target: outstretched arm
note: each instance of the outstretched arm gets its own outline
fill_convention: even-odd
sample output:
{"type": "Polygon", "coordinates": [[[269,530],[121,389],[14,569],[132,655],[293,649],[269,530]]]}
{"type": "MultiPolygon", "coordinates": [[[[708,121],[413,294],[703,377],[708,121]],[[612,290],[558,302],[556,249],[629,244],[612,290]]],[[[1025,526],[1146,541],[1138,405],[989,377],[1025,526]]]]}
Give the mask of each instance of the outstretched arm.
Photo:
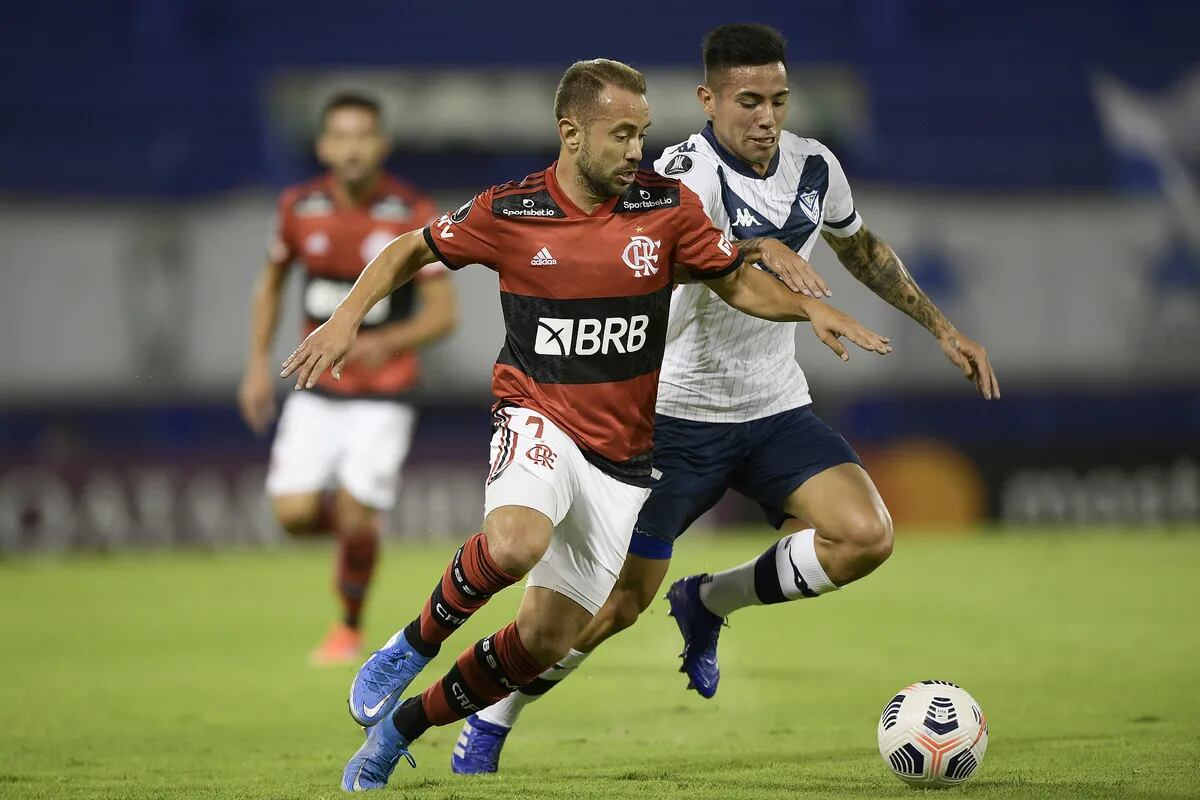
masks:
{"type": "Polygon", "coordinates": [[[979,390],[986,399],[1000,398],[998,382],[983,346],[958,331],[919,286],[889,245],[864,226],[851,236],[840,238],[826,231],[822,234],[844,267],[858,280],[887,302],[908,315],[937,338],[945,354],[979,390]]]}
{"type": "Polygon", "coordinates": [[[816,335],[844,361],[850,357],[838,339],[844,336],[865,350],[885,354],[891,351],[889,340],[867,329],[847,314],[826,303],[794,293],[775,278],[752,266],[743,266],[722,277],[704,282],[728,304],[747,314],[772,321],[810,321],[816,335]]]}
{"type": "Polygon", "coordinates": [[[438,260],[424,239],[422,230],[418,229],[396,238],[377,255],[360,275],[351,290],[328,320],[311,333],[283,363],[281,378],[297,373],[296,389],[312,388],[323,371],[330,368],[335,379],[339,379],[344,362],[354,343],[358,328],[363,318],[377,302],[414,277],[421,267],[438,260]]]}
{"type": "Polygon", "coordinates": [[[769,238],[756,238],[747,240],[738,240],[733,243],[748,264],[762,263],[792,290],[813,298],[831,297],[832,293],[825,281],[806,259],[778,240],[769,238]]]}

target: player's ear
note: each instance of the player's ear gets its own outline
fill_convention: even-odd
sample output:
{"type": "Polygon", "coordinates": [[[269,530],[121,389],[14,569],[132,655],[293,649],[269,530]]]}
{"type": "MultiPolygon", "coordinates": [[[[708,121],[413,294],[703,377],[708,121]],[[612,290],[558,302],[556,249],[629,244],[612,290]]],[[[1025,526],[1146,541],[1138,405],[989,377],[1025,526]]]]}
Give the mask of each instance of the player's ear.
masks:
{"type": "Polygon", "coordinates": [[[707,116],[712,117],[715,103],[715,96],[712,90],[706,84],[700,84],[696,90],[697,97],[707,116]]]}
{"type": "Polygon", "coordinates": [[[583,132],[582,127],[573,120],[569,118],[563,118],[558,121],[558,128],[561,140],[568,151],[573,153],[577,152],[582,145],[582,140],[583,132]]]}

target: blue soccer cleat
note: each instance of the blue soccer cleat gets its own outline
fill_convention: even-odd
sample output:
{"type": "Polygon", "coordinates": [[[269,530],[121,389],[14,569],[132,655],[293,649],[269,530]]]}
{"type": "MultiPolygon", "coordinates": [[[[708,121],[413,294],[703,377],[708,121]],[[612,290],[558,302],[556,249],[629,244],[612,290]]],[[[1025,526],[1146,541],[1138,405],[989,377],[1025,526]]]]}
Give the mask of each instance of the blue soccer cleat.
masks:
{"type": "Polygon", "coordinates": [[[389,716],[398,704],[402,693],[432,659],[415,651],[408,643],[403,632],[399,631],[380,649],[374,652],[358,671],[352,684],[349,696],[349,711],[354,720],[364,727],[372,726],[389,716]]]}
{"type": "Polygon", "coordinates": [[[725,621],[704,607],[699,598],[699,586],[704,575],[695,575],[676,581],[669,589],[665,598],[670,606],[670,614],[675,620],[684,639],[684,647],[681,657],[684,661],[679,671],[689,675],[688,689],[693,689],[704,698],[712,698],[717,691],[720,675],[716,651],[720,630],[725,621]]]}
{"type": "Polygon", "coordinates": [[[451,762],[452,772],[459,774],[484,774],[497,772],[499,759],[505,740],[511,729],[479,719],[478,715],[472,714],[465,721],[461,732],[453,751],[451,762]]]}
{"type": "Polygon", "coordinates": [[[408,750],[409,743],[397,730],[390,719],[368,728],[365,742],[352,757],[344,769],[341,786],[344,791],[354,792],[385,788],[389,778],[403,756],[414,769],[417,763],[408,750]]]}

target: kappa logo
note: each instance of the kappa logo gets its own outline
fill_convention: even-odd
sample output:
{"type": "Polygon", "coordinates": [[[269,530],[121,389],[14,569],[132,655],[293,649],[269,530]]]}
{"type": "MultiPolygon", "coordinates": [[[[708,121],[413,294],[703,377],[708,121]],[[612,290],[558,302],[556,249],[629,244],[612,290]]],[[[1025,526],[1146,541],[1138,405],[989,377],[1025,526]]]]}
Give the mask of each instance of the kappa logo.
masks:
{"type": "Polygon", "coordinates": [[[648,315],[635,315],[628,319],[623,317],[567,319],[539,317],[535,337],[534,352],[541,355],[554,356],[585,356],[614,353],[627,354],[639,351],[646,344],[649,319],[648,315]]]}
{"type": "Polygon", "coordinates": [[[652,276],[659,271],[657,250],[661,244],[661,240],[653,240],[646,236],[637,235],[630,237],[630,242],[626,245],[622,254],[622,260],[635,273],[635,277],[639,278],[652,276]]]}
{"type": "Polygon", "coordinates": [[[550,469],[554,469],[554,462],[557,456],[551,448],[544,444],[540,443],[530,448],[525,455],[535,464],[546,467],[550,469]]]}
{"type": "Polygon", "coordinates": [[[558,264],[557,259],[554,258],[547,247],[542,247],[529,262],[533,266],[554,266],[558,264]]]}
{"type": "Polygon", "coordinates": [[[811,222],[818,226],[821,222],[820,193],[816,190],[805,190],[797,196],[802,210],[811,222]]]}
{"type": "Polygon", "coordinates": [[[671,159],[664,168],[664,174],[670,176],[685,174],[691,170],[693,166],[693,160],[688,156],[681,153],[677,153],[671,159]]]}
{"type": "Polygon", "coordinates": [[[743,227],[756,226],[761,224],[759,220],[754,216],[748,208],[743,207],[738,209],[736,213],[733,225],[739,227],[743,227]]]}

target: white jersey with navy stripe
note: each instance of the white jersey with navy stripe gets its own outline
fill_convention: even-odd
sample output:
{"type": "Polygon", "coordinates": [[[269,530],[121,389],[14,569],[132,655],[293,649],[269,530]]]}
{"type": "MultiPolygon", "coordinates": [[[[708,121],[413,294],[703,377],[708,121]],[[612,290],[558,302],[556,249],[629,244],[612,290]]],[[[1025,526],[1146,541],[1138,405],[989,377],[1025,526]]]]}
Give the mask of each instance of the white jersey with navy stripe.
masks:
{"type": "MultiPolygon", "coordinates": [[[[729,306],[702,283],[680,285],[672,294],[666,349],[660,377],[657,413],[702,422],[744,422],[806,405],[812,402],[805,377],[795,358],[796,323],[778,323],[751,317],[729,306]]],[[[819,142],[782,132],[778,151],[765,176],[760,176],[719,144],[710,125],[681,144],[666,149],[653,166],[660,174],[679,179],[699,195],[711,220],[735,241],[764,237],[780,240],[808,259],[822,228],[837,236],[850,236],[862,226],[844,172],[831,151],[819,142]]]]}

